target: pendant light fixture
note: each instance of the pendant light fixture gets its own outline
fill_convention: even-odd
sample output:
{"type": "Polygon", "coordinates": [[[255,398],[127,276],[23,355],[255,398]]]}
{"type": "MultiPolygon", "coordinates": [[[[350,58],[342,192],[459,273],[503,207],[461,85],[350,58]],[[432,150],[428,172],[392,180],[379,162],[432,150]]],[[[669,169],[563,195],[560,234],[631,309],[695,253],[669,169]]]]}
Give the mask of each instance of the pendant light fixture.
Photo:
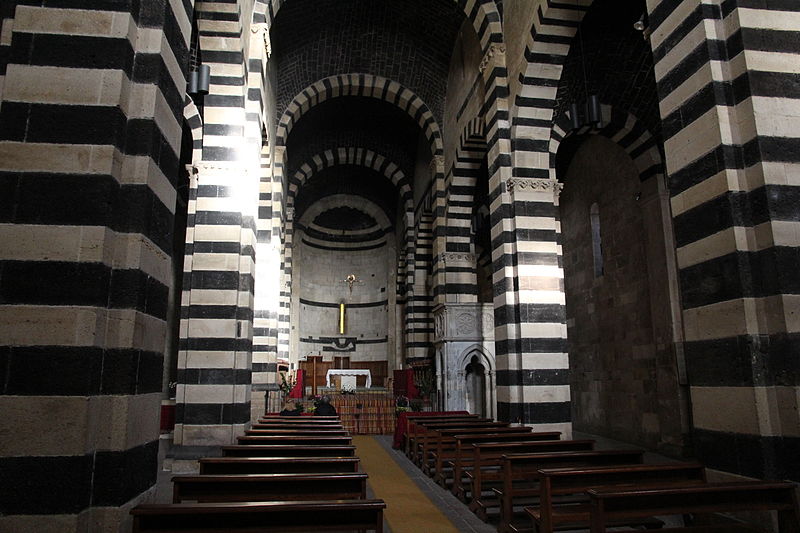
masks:
{"type": "Polygon", "coordinates": [[[579,26],[577,33],[579,48],[579,56],[583,78],[585,100],[583,106],[579,106],[577,102],[573,102],[570,106],[570,120],[572,128],[576,130],[586,125],[590,125],[596,128],[602,127],[602,110],[600,102],[599,95],[595,92],[590,93],[588,87],[588,79],[586,74],[585,55],[582,32],[579,26]],[[581,107],[585,110],[583,120],[579,115],[579,110],[581,107]]]}

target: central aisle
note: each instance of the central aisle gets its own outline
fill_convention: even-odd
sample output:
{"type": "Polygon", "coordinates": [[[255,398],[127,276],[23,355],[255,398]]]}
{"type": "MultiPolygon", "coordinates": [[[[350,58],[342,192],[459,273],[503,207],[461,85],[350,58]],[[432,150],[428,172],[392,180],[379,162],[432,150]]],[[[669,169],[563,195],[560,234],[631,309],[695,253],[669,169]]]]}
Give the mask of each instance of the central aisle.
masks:
{"type": "Polygon", "coordinates": [[[353,442],[357,449],[356,455],[361,458],[361,467],[369,476],[368,482],[376,497],[386,501],[385,519],[393,533],[418,533],[422,532],[455,533],[459,531],[453,524],[414,483],[395,461],[372,436],[354,435],[353,442]]]}

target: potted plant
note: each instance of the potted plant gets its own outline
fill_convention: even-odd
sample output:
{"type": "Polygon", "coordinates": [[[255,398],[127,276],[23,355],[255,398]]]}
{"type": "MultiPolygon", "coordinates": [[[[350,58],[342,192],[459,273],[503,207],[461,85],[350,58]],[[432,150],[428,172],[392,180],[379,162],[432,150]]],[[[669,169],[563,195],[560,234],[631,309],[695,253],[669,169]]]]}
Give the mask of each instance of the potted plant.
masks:
{"type": "Polygon", "coordinates": [[[409,398],[403,395],[400,395],[395,398],[395,410],[396,416],[403,412],[411,411],[411,404],[409,398]]]}
{"type": "Polygon", "coordinates": [[[426,400],[436,391],[436,377],[435,373],[431,367],[424,367],[415,369],[414,376],[414,383],[424,401],[426,400]]]}

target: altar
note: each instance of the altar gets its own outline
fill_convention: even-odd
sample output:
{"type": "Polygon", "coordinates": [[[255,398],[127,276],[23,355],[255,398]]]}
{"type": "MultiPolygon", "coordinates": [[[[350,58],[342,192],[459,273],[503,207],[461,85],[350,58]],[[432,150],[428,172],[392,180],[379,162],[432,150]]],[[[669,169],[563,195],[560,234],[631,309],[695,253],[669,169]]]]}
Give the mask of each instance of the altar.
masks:
{"type": "Polygon", "coordinates": [[[365,388],[370,388],[372,384],[371,373],[369,369],[329,369],[326,374],[326,385],[328,388],[332,387],[332,380],[333,376],[341,376],[341,388],[352,389],[356,388],[356,381],[359,376],[366,376],[366,381],[365,388]]]}

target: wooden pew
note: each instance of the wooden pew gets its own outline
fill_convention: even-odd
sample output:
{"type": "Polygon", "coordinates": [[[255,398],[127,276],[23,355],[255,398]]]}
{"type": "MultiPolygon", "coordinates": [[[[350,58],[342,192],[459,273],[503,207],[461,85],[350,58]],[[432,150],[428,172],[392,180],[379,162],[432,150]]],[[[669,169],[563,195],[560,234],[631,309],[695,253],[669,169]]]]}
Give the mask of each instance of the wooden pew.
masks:
{"type": "Polygon", "coordinates": [[[459,416],[435,417],[423,417],[407,419],[408,426],[405,438],[404,447],[404,451],[407,457],[411,458],[412,454],[411,445],[417,433],[421,431],[425,424],[443,424],[468,421],[482,421],[486,422],[492,419],[480,418],[476,415],[457,415],[459,416]]]}
{"type": "Polygon", "coordinates": [[[425,442],[422,452],[422,468],[425,473],[437,479],[437,468],[443,468],[445,460],[450,460],[454,457],[456,444],[455,435],[463,436],[500,435],[506,434],[517,435],[531,434],[532,428],[527,427],[499,425],[495,426],[474,428],[449,428],[432,430],[425,442]]]}
{"type": "Polygon", "coordinates": [[[280,428],[278,429],[253,429],[245,430],[245,435],[270,435],[315,436],[345,436],[349,435],[349,432],[343,429],[286,429],[280,428]]]}
{"type": "Polygon", "coordinates": [[[514,434],[454,435],[455,446],[452,457],[446,461],[442,469],[442,486],[446,488],[447,483],[450,479],[454,480],[450,489],[454,495],[458,495],[459,491],[463,490],[462,480],[465,472],[471,470],[474,457],[474,451],[473,444],[492,443],[521,443],[543,441],[558,441],[562,433],[556,430],[551,432],[537,432],[514,434]]]}
{"type": "Polygon", "coordinates": [[[292,422],[304,424],[341,424],[341,419],[337,416],[304,416],[290,417],[275,415],[265,415],[258,419],[258,423],[292,423],[292,422]]]}
{"type": "Polygon", "coordinates": [[[355,446],[351,445],[309,445],[301,446],[283,443],[284,444],[268,444],[228,445],[220,447],[224,457],[281,457],[290,456],[295,457],[318,456],[355,456],[355,446]]]}
{"type": "Polygon", "coordinates": [[[386,506],[383,500],[367,500],[352,500],[276,502],[217,503],[195,504],[150,504],[137,506],[130,512],[133,516],[133,533],[162,533],[166,531],[178,533],[217,533],[288,532],[369,530],[383,533],[383,511],[386,506]]]}
{"type": "MultiPolygon", "coordinates": [[[[587,491],[590,499],[590,513],[591,533],[604,533],[609,523],[651,516],[702,514],[747,511],[777,511],[780,533],[800,533],[800,507],[797,494],[797,484],[790,482],[745,481],[729,483],[714,483],[667,488],[621,489],[591,489],[587,491]]],[[[743,525],[739,527],[725,523],[723,531],[753,531],[749,526],[743,525]]],[[[662,531],[677,532],[697,531],[697,526],[682,528],[670,528],[662,531]]],[[[701,531],[709,531],[711,526],[703,525],[701,531]]]]}
{"type": "Polygon", "coordinates": [[[256,435],[246,435],[237,437],[237,442],[242,445],[255,444],[291,444],[296,446],[319,445],[327,444],[332,445],[347,445],[352,443],[352,438],[349,436],[295,436],[283,434],[279,435],[260,436],[256,435]]]}
{"type": "MultiPolygon", "coordinates": [[[[526,515],[533,523],[528,522],[526,527],[513,522],[513,517],[509,514],[513,508],[513,502],[505,502],[505,494],[501,499],[501,521],[498,527],[499,531],[528,531],[532,525],[536,533],[552,533],[556,528],[567,529],[584,529],[589,527],[589,504],[585,492],[592,488],[606,489],[620,486],[645,485],[649,487],[666,487],[679,484],[706,484],[705,468],[699,463],[681,463],[625,465],[606,467],[539,469],[538,474],[539,502],[537,506],[524,508],[526,515]],[[580,500],[571,499],[567,504],[559,504],[559,498],[581,496],[580,500]]],[[[614,525],[625,526],[633,526],[640,525],[640,520],[614,525]]]]}
{"type": "Polygon", "coordinates": [[[277,423],[267,423],[265,424],[259,423],[252,424],[251,429],[293,429],[297,430],[304,429],[329,430],[339,430],[343,429],[342,424],[311,424],[289,423],[285,424],[277,423]]]}
{"type": "Polygon", "coordinates": [[[492,472],[499,473],[505,455],[510,454],[541,453],[563,451],[567,452],[590,451],[594,449],[595,441],[590,439],[581,439],[579,440],[546,440],[541,442],[521,441],[502,442],[504,441],[464,443],[466,448],[464,454],[471,457],[463,462],[464,468],[459,467],[459,476],[454,475],[454,483],[451,492],[462,501],[466,503],[470,500],[475,477],[480,477],[481,490],[488,490],[492,483],[497,484],[499,478],[497,476],[492,480],[487,479],[487,483],[483,483],[484,476],[488,475],[492,472]],[[483,471],[475,473],[475,469],[483,471]]]}
{"type": "Polygon", "coordinates": [[[360,461],[359,457],[331,457],[319,456],[317,457],[213,457],[201,458],[199,462],[201,475],[212,474],[254,474],[277,473],[335,473],[358,472],[360,461]]]}
{"type": "Polygon", "coordinates": [[[475,467],[472,472],[472,497],[469,507],[484,521],[488,520],[488,509],[499,507],[498,494],[488,488],[487,483],[499,483],[504,493],[510,493],[509,487],[516,482],[536,479],[538,469],[560,467],[575,467],[622,464],[640,464],[643,460],[643,450],[605,450],[601,451],[587,451],[517,454],[503,455],[503,464],[500,470],[487,472],[482,468],[475,467]]]}
{"type": "Polygon", "coordinates": [[[507,427],[511,424],[504,422],[497,422],[490,420],[480,419],[459,422],[427,423],[415,424],[413,433],[409,435],[410,447],[410,451],[409,458],[416,464],[421,467],[424,455],[424,449],[427,441],[435,437],[434,431],[438,430],[453,429],[473,429],[497,427],[507,427]]]}
{"type": "Polygon", "coordinates": [[[415,439],[425,433],[427,427],[440,426],[451,424],[489,423],[494,421],[488,418],[480,418],[473,415],[460,417],[448,417],[444,419],[433,417],[422,418],[418,420],[412,420],[408,422],[408,428],[406,442],[406,455],[411,457],[413,450],[413,443],[415,439]]]}
{"type": "Polygon", "coordinates": [[[210,475],[182,475],[173,477],[173,503],[180,503],[189,500],[201,502],[215,502],[327,500],[366,499],[366,473],[341,473],[327,474],[317,473],[285,474],[274,474],[210,475]]]}

